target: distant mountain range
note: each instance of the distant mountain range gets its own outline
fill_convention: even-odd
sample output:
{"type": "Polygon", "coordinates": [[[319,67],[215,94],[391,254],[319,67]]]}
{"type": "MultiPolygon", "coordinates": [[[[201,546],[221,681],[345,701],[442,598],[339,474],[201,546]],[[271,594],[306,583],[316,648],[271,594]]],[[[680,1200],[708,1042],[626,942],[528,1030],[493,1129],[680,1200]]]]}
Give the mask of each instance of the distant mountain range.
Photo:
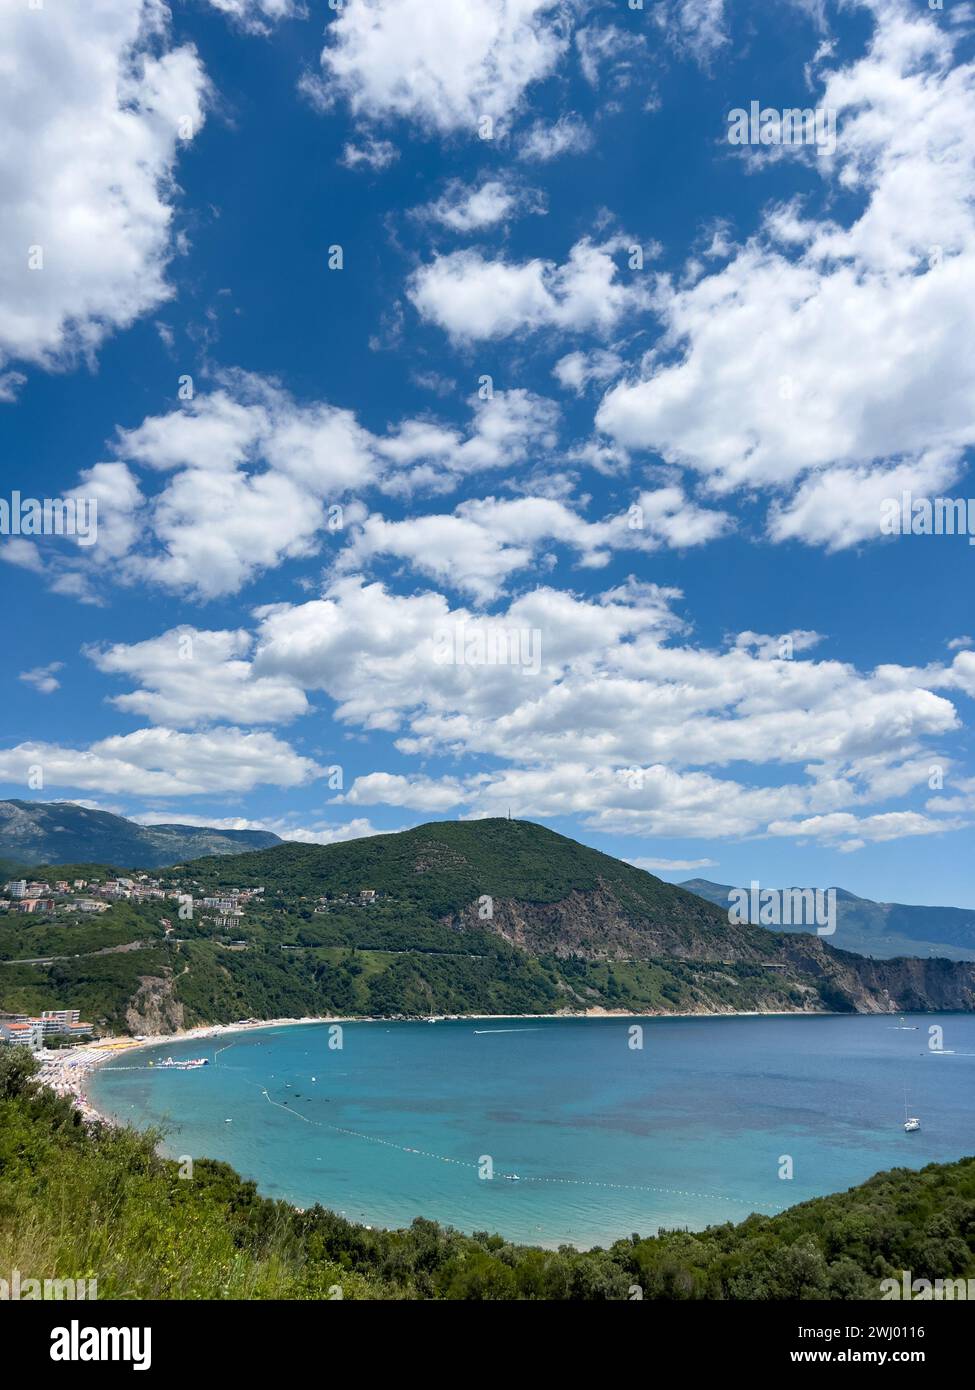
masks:
{"type": "MultiPolygon", "coordinates": [[[[859,897],[841,888],[836,888],[837,924],[835,933],[825,938],[834,947],[878,959],[889,959],[900,956],[940,957],[955,960],[975,961],[975,910],[950,907],[933,907],[877,902],[859,897]]],[[[721,907],[728,906],[733,887],[698,878],[683,881],[681,887],[721,907]]],[[[807,931],[816,929],[801,927],[775,927],[783,931],[807,931]]]]}
{"type": "Polygon", "coordinates": [[[0,868],[7,876],[19,867],[59,864],[105,863],[119,867],[158,868],[196,857],[262,849],[282,842],[271,832],[226,830],[173,824],[140,825],[120,816],[66,802],[35,802],[9,800],[0,802],[0,868]]]}

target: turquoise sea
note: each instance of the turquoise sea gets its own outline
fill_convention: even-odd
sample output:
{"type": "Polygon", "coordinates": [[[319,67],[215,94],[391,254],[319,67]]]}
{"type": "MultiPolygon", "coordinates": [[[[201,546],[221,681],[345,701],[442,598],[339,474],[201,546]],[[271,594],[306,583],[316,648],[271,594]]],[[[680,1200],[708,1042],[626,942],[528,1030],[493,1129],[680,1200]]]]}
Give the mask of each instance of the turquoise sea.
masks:
{"type": "Polygon", "coordinates": [[[329,1024],[263,1029],[136,1052],[96,1072],[89,1093],[97,1107],[135,1125],[163,1127],[167,1154],[225,1159],[268,1194],[305,1207],[320,1202],[359,1222],[400,1227],[420,1214],[468,1231],[491,1230],[524,1243],[588,1246],[663,1227],[706,1225],[776,1211],[811,1197],[847,1188],[886,1167],[952,1160],[975,1151],[975,1015],[906,1016],[507,1020],[344,1024],[340,1049],[329,1047],[329,1024]],[[210,1066],[187,1072],[158,1070],[147,1063],[167,1057],[210,1057],[210,1066]],[[905,1090],[910,1113],[922,1118],[920,1133],[904,1134],[905,1090]],[[943,1029],[943,1053],[928,1049],[930,1026],[943,1029]],[[643,1026],[643,1049],[630,1047],[633,1024],[643,1026]],[[792,1158],[793,1178],[779,1178],[784,1156],[792,1158]]]}

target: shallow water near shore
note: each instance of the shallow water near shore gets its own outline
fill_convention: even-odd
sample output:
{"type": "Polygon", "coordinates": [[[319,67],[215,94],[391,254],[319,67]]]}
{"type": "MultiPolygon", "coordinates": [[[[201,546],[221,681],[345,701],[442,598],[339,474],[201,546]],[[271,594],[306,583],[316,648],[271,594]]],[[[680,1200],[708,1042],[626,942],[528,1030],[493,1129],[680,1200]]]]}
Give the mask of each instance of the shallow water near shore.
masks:
{"type": "Polygon", "coordinates": [[[975,1151],[975,1015],[886,1016],[500,1019],[342,1025],[342,1049],[329,1048],[329,1024],[262,1029],[140,1050],[107,1063],[90,1078],[89,1095],[98,1109],[134,1125],[163,1127],[167,1154],[224,1159],[263,1191],[306,1208],[319,1201],[356,1221],[393,1228],[422,1215],[466,1231],[490,1230],[524,1243],[586,1247],[662,1227],[698,1227],[778,1210],[859,1183],[880,1169],[953,1160],[975,1151]],[[209,1057],[210,1065],[193,1071],[161,1070],[148,1064],[166,1058],[209,1057]],[[943,1028],[945,1053],[933,1054],[927,1044],[931,1025],[943,1028]],[[904,1134],[905,1087],[910,1114],[921,1117],[921,1132],[904,1134]],[[634,1023],[643,1026],[643,1049],[629,1046],[634,1023]],[[778,1177],[785,1155],[791,1156],[794,1178],[778,1177]]]}

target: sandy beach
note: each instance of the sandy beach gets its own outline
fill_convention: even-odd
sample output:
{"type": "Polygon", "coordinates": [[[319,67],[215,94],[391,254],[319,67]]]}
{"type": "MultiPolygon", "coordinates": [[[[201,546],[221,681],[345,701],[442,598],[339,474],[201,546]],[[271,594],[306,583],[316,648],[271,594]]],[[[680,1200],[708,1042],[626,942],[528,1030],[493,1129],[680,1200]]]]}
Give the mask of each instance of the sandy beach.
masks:
{"type": "Polygon", "coordinates": [[[274,1027],[292,1026],[311,1023],[350,1022],[355,1020],[311,1017],[241,1022],[230,1024],[204,1025],[168,1035],[106,1037],[90,1043],[45,1054],[37,1080],[60,1096],[69,1098],[87,1121],[113,1124],[114,1120],[96,1110],[87,1095],[88,1079],[98,1067],[120,1056],[152,1047],[165,1046],[193,1040],[217,1038],[225,1035],[274,1027]]]}

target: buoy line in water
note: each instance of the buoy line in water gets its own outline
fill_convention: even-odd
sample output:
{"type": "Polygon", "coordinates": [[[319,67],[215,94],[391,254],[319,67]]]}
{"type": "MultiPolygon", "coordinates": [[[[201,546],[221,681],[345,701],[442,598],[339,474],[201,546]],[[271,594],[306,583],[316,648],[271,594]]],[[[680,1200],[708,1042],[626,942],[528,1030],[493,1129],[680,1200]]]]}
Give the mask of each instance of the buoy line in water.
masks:
{"type": "MultiPolygon", "coordinates": [[[[659,1195],[695,1197],[747,1207],[754,1212],[760,1205],[774,1212],[778,1209],[767,1203],[755,1203],[722,1194],[672,1188],[654,1185],[631,1184],[573,1178],[543,1176],[516,1178],[525,1183],[547,1183],[653,1193],[659,1195]]],[[[406,1153],[453,1165],[478,1169],[480,1165],[475,1161],[464,1160],[423,1150],[346,1127],[314,1119],[289,1106],[273,1100],[266,1089],[257,1082],[251,1082],[259,1089],[268,1103],[311,1125],[406,1153]]],[[[517,1175],[503,1171],[497,1176],[514,1181],[517,1175]]]]}
{"type": "MultiPolygon", "coordinates": [[[[686,1196],[746,1207],[751,1211],[764,1207],[773,1213],[779,1209],[770,1204],[752,1202],[723,1194],[687,1189],[678,1189],[656,1185],[619,1183],[604,1180],[571,1178],[543,1175],[522,1177],[513,1173],[502,1172],[497,1175],[506,1180],[538,1184],[544,1183],[650,1193],[668,1196],[686,1196]]],[[[328,1122],[311,1118],[298,1110],[273,1099],[261,1083],[252,1081],[248,1083],[258,1088],[269,1104],[313,1126],[418,1157],[422,1157],[455,1166],[479,1169],[479,1163],[425,1150],[328,1122]]],[[[139,1066],[106,1067],[105,1071],[157,1071],[154,1065],[144,1064],[139,1066]]],[[[223,1070],[246,1071],[246,1067],[231,1067],[224,1066],[223,1070]]],[[[533,1030],[486,1030],[491,1031],[537,1031],[533,1030]]],[[[224,1051],[236,1044],[217,1050],[224,1051]]]]}
{"type": "MultiPolygon", "coordinates": [[[[572,1178],[543,1175],[522,1177],[513,1173],[501,1172],[498,1176],[505,1180],[539,1184],[543,1183],[651,1193],[657,1195],[691,1197],[745,1207],[752,1211],[764,1208],[773,1213],[779,1209],[771,1204],[754,1202],[724,1194],[646,1184],[615,1183],[605,1180],[572,1178]]],[[[272,1099],[266,1088],[260,1082],[248,1083],[259,1089],[269,1104],[311,1125],[404,1153],[456,1166],[479,1169],[479,1163],[420,1149],[325,1121],[314,1119],[287,1105],[272,1099]]],[[[156,1071],[155,1065],[105,1067],[105,1071],[156,1071]]],[[[484,1033],[499,1032],[543,1031],[535,1028],[503,1030],[495,1029],[483,1030],[484,1033]]],[[[237,1044],[230,1044],[217,1050],[213,1057],[215,1062],[220,1052],[228,1050],[237,1044]]],[[[223,1065],[222,1070],[247,1071],[247,1067],[235,1067],[223,1065]]]]}

